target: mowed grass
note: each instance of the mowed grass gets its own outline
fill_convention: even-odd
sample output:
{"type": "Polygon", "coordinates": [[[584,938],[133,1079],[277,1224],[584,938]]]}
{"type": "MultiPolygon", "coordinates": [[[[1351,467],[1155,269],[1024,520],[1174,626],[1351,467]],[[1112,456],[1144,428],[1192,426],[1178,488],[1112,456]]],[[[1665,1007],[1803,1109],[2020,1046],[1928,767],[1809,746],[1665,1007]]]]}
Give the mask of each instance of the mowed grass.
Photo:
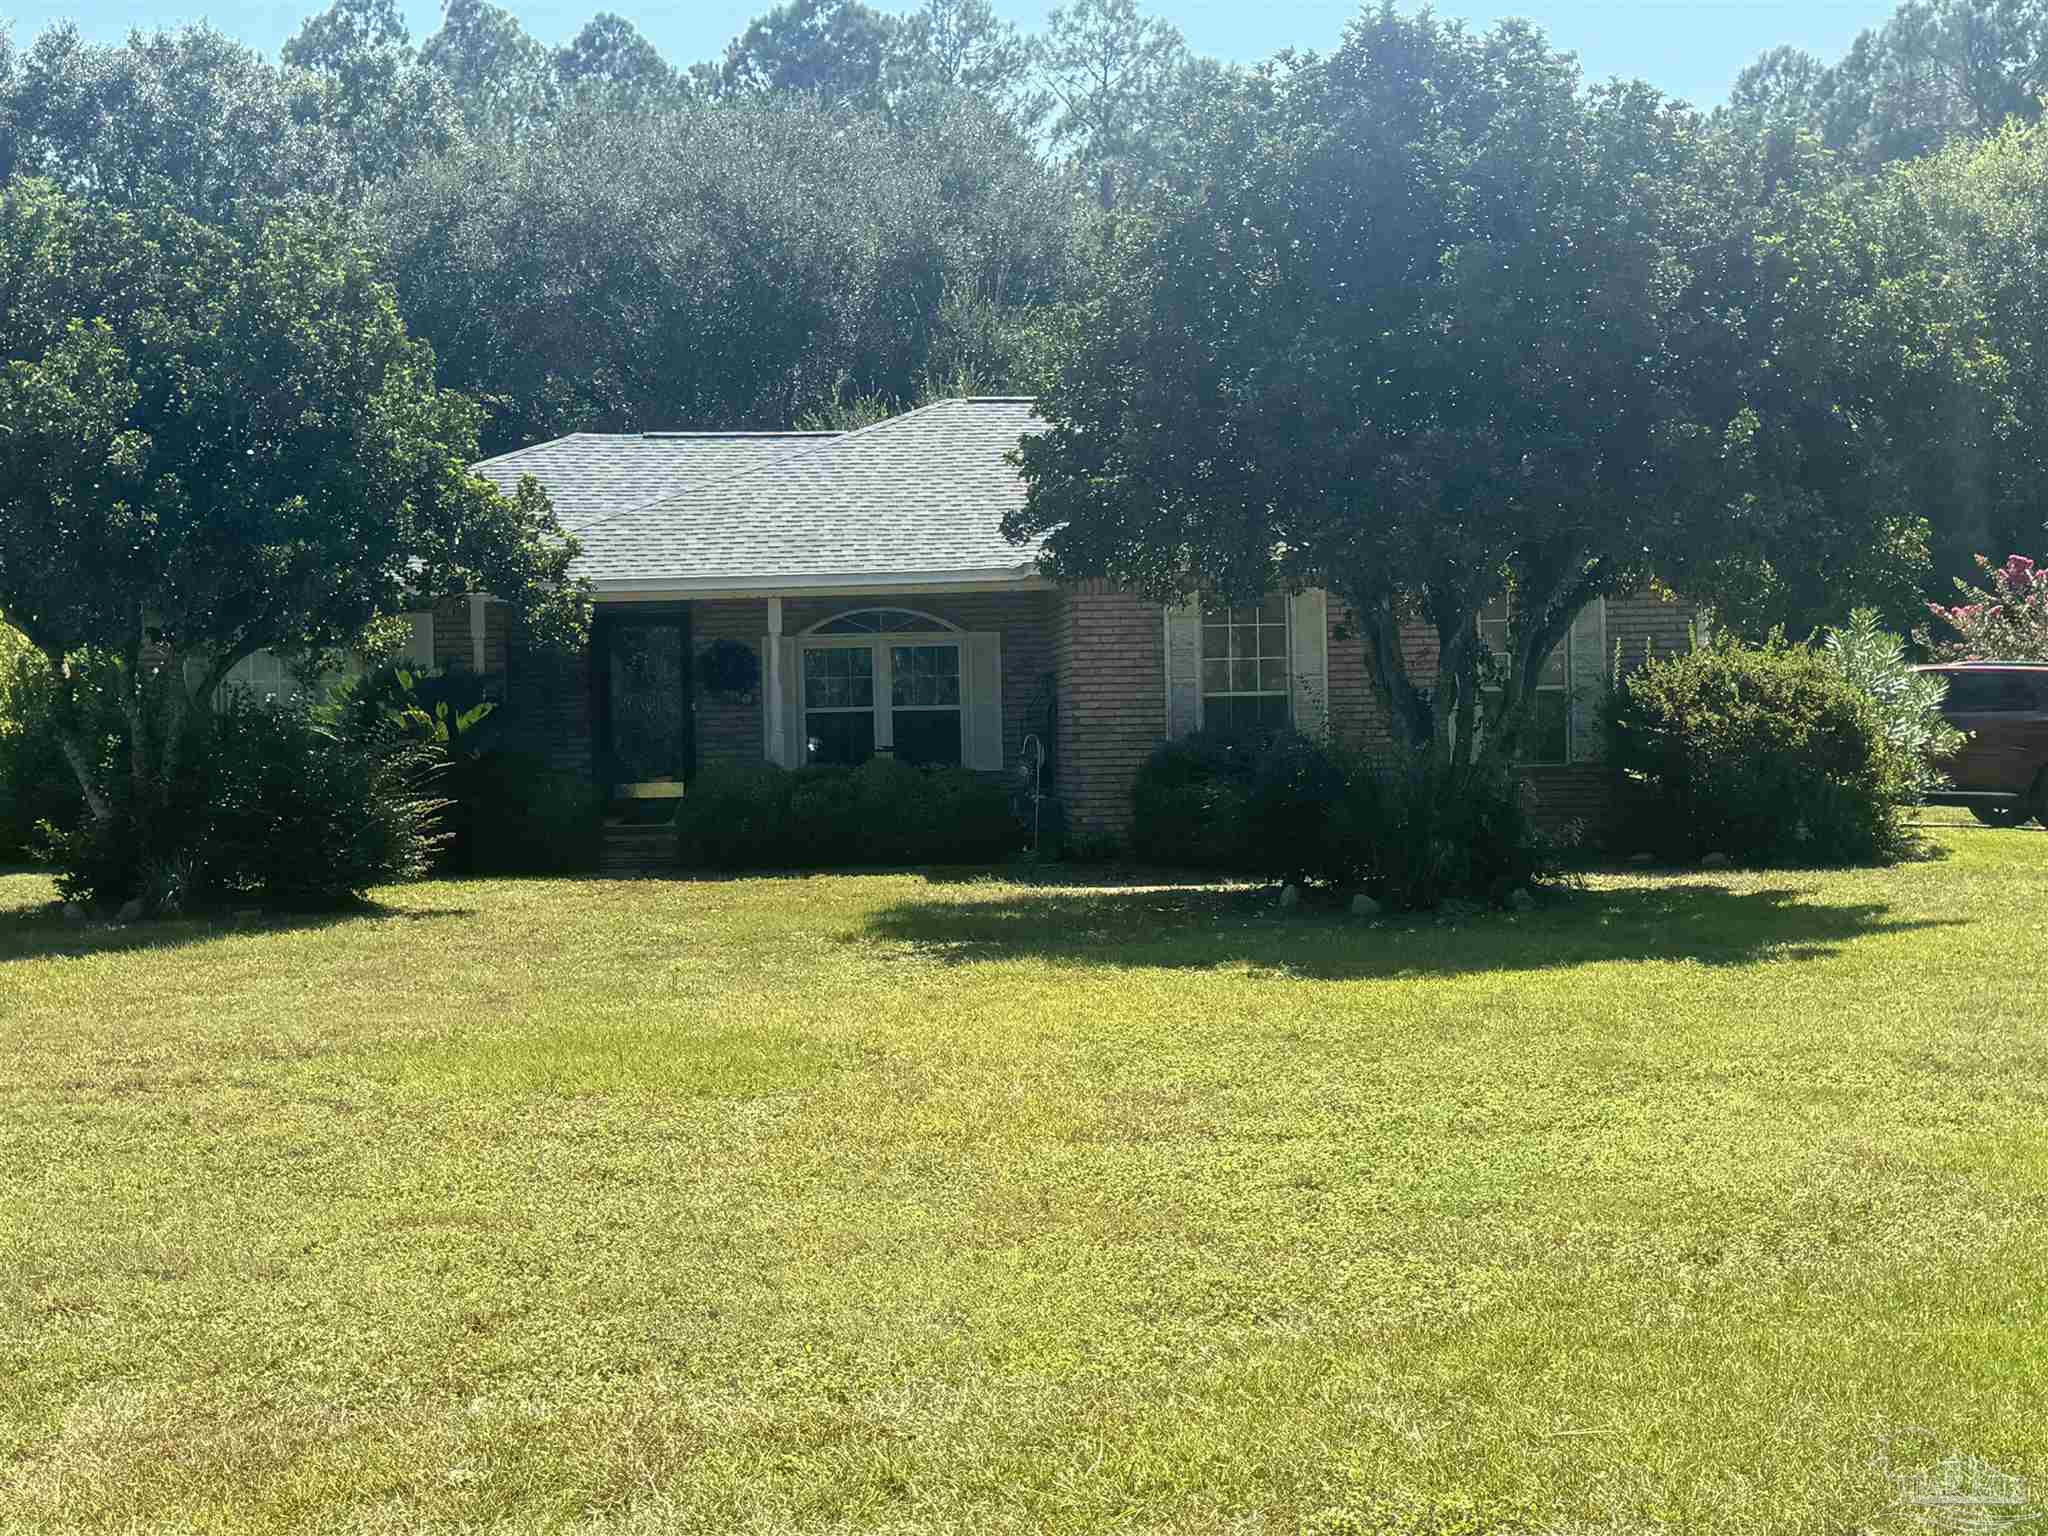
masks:
{"type": "Polygon", "coordinates": [[[1617,874],[1533,914],[1442,925],[1278,914],[1265,892],[883,874],[698,883],[492,882],[393,889],[373,914],[325,923],[76,928],[39,914],[41,877],[0,876],[0,1531],[1267,1532],[1376,1502],[1425,1530],[1435,1497],[1556,1531],[1840,1532],[1898,1528],[1875,1452],[1905,1426],[2048,1488],[2048,834],[1939,829],[1938,858],[1888,871],[1617,874]]]}

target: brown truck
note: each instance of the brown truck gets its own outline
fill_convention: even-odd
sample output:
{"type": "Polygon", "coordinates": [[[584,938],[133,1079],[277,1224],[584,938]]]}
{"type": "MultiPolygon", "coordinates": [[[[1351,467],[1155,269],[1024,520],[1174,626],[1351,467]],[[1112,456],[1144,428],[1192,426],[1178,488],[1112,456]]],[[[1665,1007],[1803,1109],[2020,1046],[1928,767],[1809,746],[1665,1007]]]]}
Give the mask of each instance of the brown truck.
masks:
{"type": "Polygon", "coordinates": [[[2037,818],[2048,820],[2048,665],[1970,662],[1935,665],[1919,669],[1945,677],[1949,689],[1941,711],[1950,723],[1967,734],[1970,739],[1954,757],[1941,765],[1954,788],[1929,795],[1930,802],[1965,806],[1981,822],[1994,827],[2018,826],[2037,818]]]}

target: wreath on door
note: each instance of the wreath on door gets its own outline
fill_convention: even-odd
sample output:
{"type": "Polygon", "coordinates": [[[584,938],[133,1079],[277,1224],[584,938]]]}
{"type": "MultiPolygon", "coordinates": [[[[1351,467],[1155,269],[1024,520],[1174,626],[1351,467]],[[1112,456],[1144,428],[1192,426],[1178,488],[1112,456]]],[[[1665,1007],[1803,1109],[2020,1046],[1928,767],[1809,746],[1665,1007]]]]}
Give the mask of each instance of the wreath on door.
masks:
{"type": "Polygon", "coordinates": [[[760,665],[757,653],[751,645],[728,637],[714,641],[698,653],[696,678],[700,691],[718,698],[735,701],[750,700],[759,687],[760,665]]]}

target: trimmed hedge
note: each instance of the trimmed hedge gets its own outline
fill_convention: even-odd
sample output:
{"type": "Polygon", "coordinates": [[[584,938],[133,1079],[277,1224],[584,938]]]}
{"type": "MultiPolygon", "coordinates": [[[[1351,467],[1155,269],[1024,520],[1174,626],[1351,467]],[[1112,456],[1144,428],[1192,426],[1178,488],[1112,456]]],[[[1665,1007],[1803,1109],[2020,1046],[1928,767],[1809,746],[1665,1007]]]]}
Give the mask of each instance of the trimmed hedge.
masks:
{"type": "Polygon", "coordinates": [[[1494,902],[1553,871],[1555,851],[1533,826],[1514,782],[1469,771],[1458,778],[1420,754],[1354,752],[1286,733],[1251,739],[1199,733],[1158,746],[1141,768],[1134,787],[1133,850],[1150,861],[1259,878],[1363,889],[1397,909],[1427,909],[1451,898],[1494,902]]]}
{"type": "Polygon", "coordinates": [[[679,806],[676,822],[679,857],[685,866],[725,870],[885,864],[986,863],[1007,859],[1022,849],[1025,835],[1004,788],[968,771],[917,769],[880,756],[857,768],[840,767],[712,769],[701,774],[679,806]]]}
{"type": "Polygon", "coordinates": [[[1880,863],[1898,860],[1912,845],[1903,812],[1917,800],[1923,769],[1910,747],[1895,740],[1878,703],[1821,655],[1775,640],[1759,648],[1726,642],[1669,659],[1651,661],[1616,684],[1606,706],[1611,761],[1624,782],[1627,839],[1633,846],[1686,862],[1714,852],[1747,863],[1880,863]]]}

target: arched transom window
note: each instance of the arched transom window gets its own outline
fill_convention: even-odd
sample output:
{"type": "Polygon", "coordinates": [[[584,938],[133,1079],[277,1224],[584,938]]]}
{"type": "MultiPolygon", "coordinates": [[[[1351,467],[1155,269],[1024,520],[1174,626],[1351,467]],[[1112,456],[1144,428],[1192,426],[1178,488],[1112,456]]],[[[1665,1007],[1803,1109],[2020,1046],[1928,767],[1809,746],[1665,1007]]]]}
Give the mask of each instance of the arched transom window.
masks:
{"type": "Polygon", "coordinates": [[[869,608],[847,612],[813,627],[811,633],[818,635],[840,635],[953,632],[955,627],[933,616],[912,610],[889,608],[869,608]]]}

